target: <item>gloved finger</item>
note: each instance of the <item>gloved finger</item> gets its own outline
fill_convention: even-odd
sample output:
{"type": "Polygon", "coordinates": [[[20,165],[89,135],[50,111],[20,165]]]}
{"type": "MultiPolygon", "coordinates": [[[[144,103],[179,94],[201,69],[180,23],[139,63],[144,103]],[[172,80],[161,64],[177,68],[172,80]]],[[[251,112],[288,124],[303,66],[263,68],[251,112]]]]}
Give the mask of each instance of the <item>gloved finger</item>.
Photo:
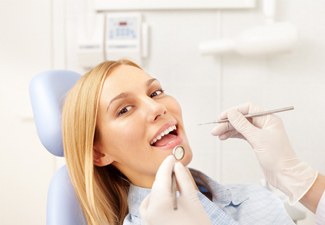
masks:
{"type": "Polygon", "coordinates": [[[174,156],[171,155],[167,157],[166,158],[161,164],[156,174],[156,178],[155,180],[152,188],[153,192],[157,190],[165,192],[170,192],[171,183],[171,179],[174,166],[174,165],[176,161],[174,157],[174,156]]]}
{"type": "Polygon", "coordinates": [[[234,129],[222,134],[223,135],[219,135],[219,139],[222,140],[226,140],[230,138],[235,138],[246,139],[246,138],[242,136],[244,135],[241,135],[238,131],[234,129]]]}
{"type": "MultiPolygon", "coordinates": [[[[245,115],[246,114],[248,114],[253,105],[250,103],[244,103],[237,106],[232,107],[222,112],[219,116],[217,120],[217,121],[219,120],[228,119],[228,113],[235,110],[240,112],[245,115]]],[[[221,123],[216,126],[211,130],[211,134],[215,136],[221,136],[224,134],[229,132],[230,131],[234,130],[230,123],[221,123]]]]}
{"type": "Polygon", "coordinates": [[[250,143],[254,142],[254,138],[253,138],[257,132],[259,128],[256,127],[245,118],[244,115],[239,112],[235,110],[228,112],[228,117],[229,121],[236,130],[250,143]]]}
{"type": "Polygon", "coordinates": [[[180,190],[180,193],[185,195],[187,196],[195,192],[194,183],[193,179],[188,169],[180,162],[176,162],[174,169],[175,174],[178,186],[180,190]]]}
{"type": "MultiPolygon", "coordinates": [[[[242,114],[245,115],[258,112],[265,110],[263,108],[254,104],[250,102],[248,102],[246,103],[240,104],[239,106],[235,107],[236,110],[242,114]]],[[[230,110],[228,111],[232,111],[234,110],[230,110]]]]}
{"type": "Polygon", "coordinates": [[[252,108],[253,104],[248,102],[247,103],[243,103],[239,105],[231,107],[224,111],[219,115],[218,120],[227,119],[228,117],[228,115],[227,115],[229,111],[237,110],[238,111],[245,115],[249,113],[251,108],[252,108]]]}
{"type": "Polygon", "coordinates": [[[231,111],[235,110],[245,115],[253,113],[260,112],[264,110],[262,107],[252,104],[254,103],[246,102],[248,103],[244,103],[237,106],[232,107],[222,112],[219,117],[218,120],[225,119],[229,118],[228,117],[228,112],[231,111]]]}
{"type": "Polygon", "coordinates": [[[235,130],[231,125],[229,122],[225,122],[225,123],[218,124],[209,132],[213,135],[216,136],[220,136],[224,134],[233,130],[235,130]]]}
{"type": "Polygon", "coordinates": [[[229,138],[245,138],[228,122],[220,124],[219,124],[216,126],[210,131],[212,135],[217,136],[219,136],[220,141],[221,140],[225,140],[229,138]]]}

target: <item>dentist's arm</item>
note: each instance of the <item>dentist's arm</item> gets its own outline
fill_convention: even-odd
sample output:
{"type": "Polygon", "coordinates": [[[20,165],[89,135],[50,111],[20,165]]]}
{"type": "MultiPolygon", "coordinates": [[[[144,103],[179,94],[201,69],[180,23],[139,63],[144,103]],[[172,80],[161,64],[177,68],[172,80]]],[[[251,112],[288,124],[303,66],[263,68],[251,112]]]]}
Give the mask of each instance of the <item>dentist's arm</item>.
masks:
{"type": "Polygon", "coordinates": [[[324,176],[317,175],[317,171],[312,168],[306,163],[298,159],[294,151],[291,146],[282,122],[276,115],[270,115],[246,119],[243,115],[250,113],[258,112],[263,110],[262,108],[248,103],[230,109],[221,114],[220,119],[228,118],[230,122],[217,125],[211,133],[223,140],[230,138],[241,138],[247,140],[253,149],[261,166],[265,176],[268,182],[282,191],[288,196],[291,203],[295,203],[299,200],[315,213],[318,202],[325,187],[324,176]]]}
{"type": "Polygon", "coordinates": [[[146,225],[178,225],[182,224],[191,225],[212,225],[209,218],[200,202],[189,171],[179,162],[175,162],[174,156],[168,156],[161,165],[156,175],[156,179],[153,185],[150,195],[145,198],[140,207],[140,213],[142,218],[146,225]],[[178,209],[174,211],[173,206],[174,194],[171,189],[172,175],[174,170],[180,192],[177,202],[178,209]]]}
{"type": "Polygon", "coordinates": [[[318,217],[322,217],[322,220],[324,224],[325,222],[325,176],[318,174],[316,180],[312,186],[308,191],[300,200],[300,202],[314,213],[316,213],[317,211],[318,217]],[[320,201],[322,202],[320,205],[320,201]]]}

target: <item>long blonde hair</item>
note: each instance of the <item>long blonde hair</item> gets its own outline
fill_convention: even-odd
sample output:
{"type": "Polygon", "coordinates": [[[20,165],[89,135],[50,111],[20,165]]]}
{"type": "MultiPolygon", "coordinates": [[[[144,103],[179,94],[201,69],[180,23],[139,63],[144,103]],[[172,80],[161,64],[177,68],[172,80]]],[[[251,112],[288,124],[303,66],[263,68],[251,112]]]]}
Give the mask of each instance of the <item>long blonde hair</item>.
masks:
{"type": "Polygon", "coordinates": [[[107,76],[116,68],[121,65],[129,65],[139,68],[139,66],[128,60],[121,60],[117,61],[107,61],[100,64],[84,75],[70,91],[66,97],[62,114],[62,125],[64,152],[70,177],[88,225],[121,225],[128,212],[127,197],[129,187],[129,183],[126,177],[113,166],[99,167],[95,166],[93,162],[93,146],[96,136],[96,123],[99,100],[103,84],[107,76]]]}

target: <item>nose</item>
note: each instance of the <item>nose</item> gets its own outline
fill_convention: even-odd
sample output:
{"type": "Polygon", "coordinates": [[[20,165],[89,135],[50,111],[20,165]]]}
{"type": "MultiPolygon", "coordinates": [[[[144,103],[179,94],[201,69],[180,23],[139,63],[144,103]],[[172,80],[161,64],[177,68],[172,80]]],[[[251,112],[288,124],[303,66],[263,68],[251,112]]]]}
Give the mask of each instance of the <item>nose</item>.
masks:
{"type": "Polygon", "coordinates": [[[153,122],[157,120],[157,119],[165,114],[166,114],[167,110],[166,105],[159,102],[151,98],[148,98],[144,101],[146,110],[145,109],[146,116],[148,120],[148,122],[153,122]]]}

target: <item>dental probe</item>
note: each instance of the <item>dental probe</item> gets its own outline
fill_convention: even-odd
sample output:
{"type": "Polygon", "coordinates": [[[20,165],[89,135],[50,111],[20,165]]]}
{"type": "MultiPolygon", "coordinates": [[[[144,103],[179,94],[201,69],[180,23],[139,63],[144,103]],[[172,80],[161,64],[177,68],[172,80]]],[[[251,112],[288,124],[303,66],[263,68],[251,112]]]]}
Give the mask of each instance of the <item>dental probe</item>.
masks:
{"type": "MultiPolygon", "coordinates": [[[[173,200],[173,209],[176,210],[177,210],[177,189],[175,173],[173,171],[172,176],[172,186],[173,200]]],[[[185,153],[185,151],[183,147],[179,145],[177,146],[175,146],[173,150],[173,155],[175,158],[175,159],[179,161],[180,160],[184,157],[185,153]]]]}
{"type": "MultiPolygon", "coordinates": [[[[253,113],[248,114],[244,115],[246,119],[247,118],[251,118],[261,116],[267,115],[275,113],[287,111],[295,109],[294,108],[293,106],[289,106],[289,107],[280,108],[271,110],[264,111],[253,113]]],[[[229,122],[229,120],[227,119],[223,119],[221,120],[212,122],[202,123],[197,125],[203,125],[219,123],[229,122]]]]}

